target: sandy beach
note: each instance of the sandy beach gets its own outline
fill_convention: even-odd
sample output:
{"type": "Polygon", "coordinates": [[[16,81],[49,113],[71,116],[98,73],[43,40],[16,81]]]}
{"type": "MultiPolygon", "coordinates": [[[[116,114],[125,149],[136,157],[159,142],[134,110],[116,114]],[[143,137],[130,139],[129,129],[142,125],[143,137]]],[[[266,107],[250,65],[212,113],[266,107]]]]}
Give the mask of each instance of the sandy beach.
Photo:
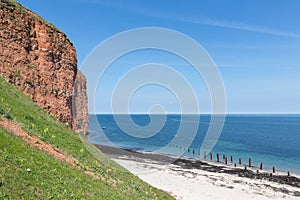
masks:
{"type": "Polygon", "coordinates": [[[300,176],[292,174],[289,178],[285,173],[277,172],[270,177],[270,171],[261,171],[257,173],[257,169],[253,168],[245,170],[243,166],[226,165],[219,163],[207,161],[201,161],[189,159],[177,159],[176,161],[172,158],[166,156],[141,153],[135,152],[97,145],[104,153],[128,170],[146,182],[169,193],[177,199],[186,199],[190,200],[197,199],[213,200],[215,199],[234,200],[242,199],[246,200],[255,199],[269,200],[274,199],[283,199],[296,200],[300,199],[300,176]]]}

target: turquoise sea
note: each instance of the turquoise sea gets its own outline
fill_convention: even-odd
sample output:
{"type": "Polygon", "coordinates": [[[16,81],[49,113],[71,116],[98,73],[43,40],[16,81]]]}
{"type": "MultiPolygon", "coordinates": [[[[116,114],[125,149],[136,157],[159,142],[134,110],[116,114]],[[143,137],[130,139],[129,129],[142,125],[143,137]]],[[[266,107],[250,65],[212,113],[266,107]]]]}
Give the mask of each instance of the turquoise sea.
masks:
{"type": "MultiPolygon", "coordinates": [[[[214,147],[211,151],[215,160],[216,152],[221,155],[233,156],[234,162],[237,163],[239,158],[241,158],[246,165],[251,157],[254,166],[258,166],[262,162],[265,168],[271,168],[275,165],[278,170],[295,172],[300,174],[300,115],[226,115],[223,129],[219,139],[214,147]]],[[[132,118],[133,122],[142,128],[137,130],[141,133],[141,137],[135,131],[135,135],[120,129],[126,125],[126,120],[116,122],[113,115],[103,114],[105,115],[90,115],[90,119],[89,130],[93,133],[89,140],[93,143],[112,146],[144,152],[155,152],[163,147],[167,147],[167,154],[171,155],[183,151],[183,156],[198,159],[203,159],[203,152],[198,153],[211,120],[211,115],[195,115],[199,118],[199,122],[195,121],[196,125],[198,129],[195,135],[190,136],[188,127],[184,129],[186,136],[182,138],[182,143],[177,141],[176,144],[171,142],[176,135],[179,128],[184,119],[183,115],[152,115],[151,118],[157,120],[167,118],[160,131],[148,137],[144,137],[143,133],[152,130],[147,130],[147,126],[151,121],[150,115],[132,115],[128,116],[122,115],[115,115],[120,119],[128,117],[132,118]],[[191,140],[190,146],[184,146],[187,144],[185,140],[191,140]]],[[[189,122],[193,127],[193,121],[189,122]]]]}

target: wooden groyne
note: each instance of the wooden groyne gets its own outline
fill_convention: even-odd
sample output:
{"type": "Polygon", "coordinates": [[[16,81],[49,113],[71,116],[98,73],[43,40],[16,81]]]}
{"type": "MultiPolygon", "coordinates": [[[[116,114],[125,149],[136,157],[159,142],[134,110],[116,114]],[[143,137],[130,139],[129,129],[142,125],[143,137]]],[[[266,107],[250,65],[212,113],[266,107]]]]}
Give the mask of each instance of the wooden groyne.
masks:
{"type": "MultiPolygon", "coordinates": [[[[209,152],[204,151],[202,155],[200,151],[200,150],[195,149],[191,148],[184,148],[179,145],[170,145],[173,147],[181,149],[179,150],[184,150],[183,153],[193,156],[189,158],[194,158],[200,160],[215,162],[223,164],[227,166],[239,167],[245,170],[254,170],[258,174],[262,172],[264,173],[269,172],[269,177],[273,177],[273,175],[277,173],[276,166],[274,166],[270,169],[264,169],[263,166],[264,166],[262,161],[257,167],[253,163],[253,159],[251,158],[248,159],[248,163],[246,162],[248,164],[243,164],[243,160],[240,156],[237,161],[236,163],[233,155],[229,155],[217,153],[209,152]],[[189,149],[186,152],[185,149],[189,149]],[[213,154],[214,155],[216,156],[214,158],[213,154]],[[229,163],[229,159],[230,157],[230,161],[229,163]]],[[[288,182],[291,175],[290,171],[287,171],[286,174],[287,177],[286,180],[288,182]]],[[[280,174],[284,173],[281,170],[280,174]]]]}

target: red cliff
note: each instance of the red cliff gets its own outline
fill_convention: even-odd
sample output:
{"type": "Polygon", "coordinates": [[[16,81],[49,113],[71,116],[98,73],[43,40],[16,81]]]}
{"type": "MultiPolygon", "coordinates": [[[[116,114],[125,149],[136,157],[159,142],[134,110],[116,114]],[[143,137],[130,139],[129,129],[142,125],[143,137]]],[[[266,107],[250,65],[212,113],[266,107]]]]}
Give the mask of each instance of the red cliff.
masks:
{"type": "Polygon", "coordinates": [[[65,34],[48,22],[29,10],[14,2],[4,1],[0,1],[0,76],[9,82],[15,85],[34,101],[36,104],[54,116],[63,123],[68,123],[70,127],[76,130],[87,130],[88,126],[88,117],[86,87],[86,80],[83,74],[79,73],[77,66],[76,50],[65,34]]]}

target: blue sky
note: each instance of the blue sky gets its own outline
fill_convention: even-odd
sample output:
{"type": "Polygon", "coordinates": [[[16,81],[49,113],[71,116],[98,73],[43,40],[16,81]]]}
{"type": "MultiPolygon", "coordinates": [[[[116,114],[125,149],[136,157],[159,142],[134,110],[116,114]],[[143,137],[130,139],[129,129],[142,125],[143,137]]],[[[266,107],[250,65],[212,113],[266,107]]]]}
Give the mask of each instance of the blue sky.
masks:
{"type": "MultiPolygon", "coordinates": [[[[66,34],[76,47],[78,56],[79,68],[87,55],[97,45],[113,35],[130,29],[144,27],[161,27],[176,30],[194,39],[205,48],[218,67],[223,80],[226,91],[228,113],[300,113],[300,14],[300,1],[296,0],[282,1],[276,0],[220,1],[137,1],[67,0],[35,1],[29,0],[19,0],[23,5],[37,13],[60,28],[66,34]]],[[[189,80],[198,97],[201,112],[210,112],[211,106],[209,96],[201,77],[197,76],[191,66],[178,57],[165,52],[147,50],[130,54],[121,58],[110,67],[99,86],[99,90],[94,94],[97,103],[96,112],[110,112],[111,91],[121,76],[129,70],[138,65],[149,62],[163,63],[172,66],[189,80]]],[[[129,106],[132,112],[146,112],[154,104],[163,104],[168,112],[178,112],[179,108],[175,97],[168,90],[152,85],[140,89],[135,93],[129,106]]]]}

